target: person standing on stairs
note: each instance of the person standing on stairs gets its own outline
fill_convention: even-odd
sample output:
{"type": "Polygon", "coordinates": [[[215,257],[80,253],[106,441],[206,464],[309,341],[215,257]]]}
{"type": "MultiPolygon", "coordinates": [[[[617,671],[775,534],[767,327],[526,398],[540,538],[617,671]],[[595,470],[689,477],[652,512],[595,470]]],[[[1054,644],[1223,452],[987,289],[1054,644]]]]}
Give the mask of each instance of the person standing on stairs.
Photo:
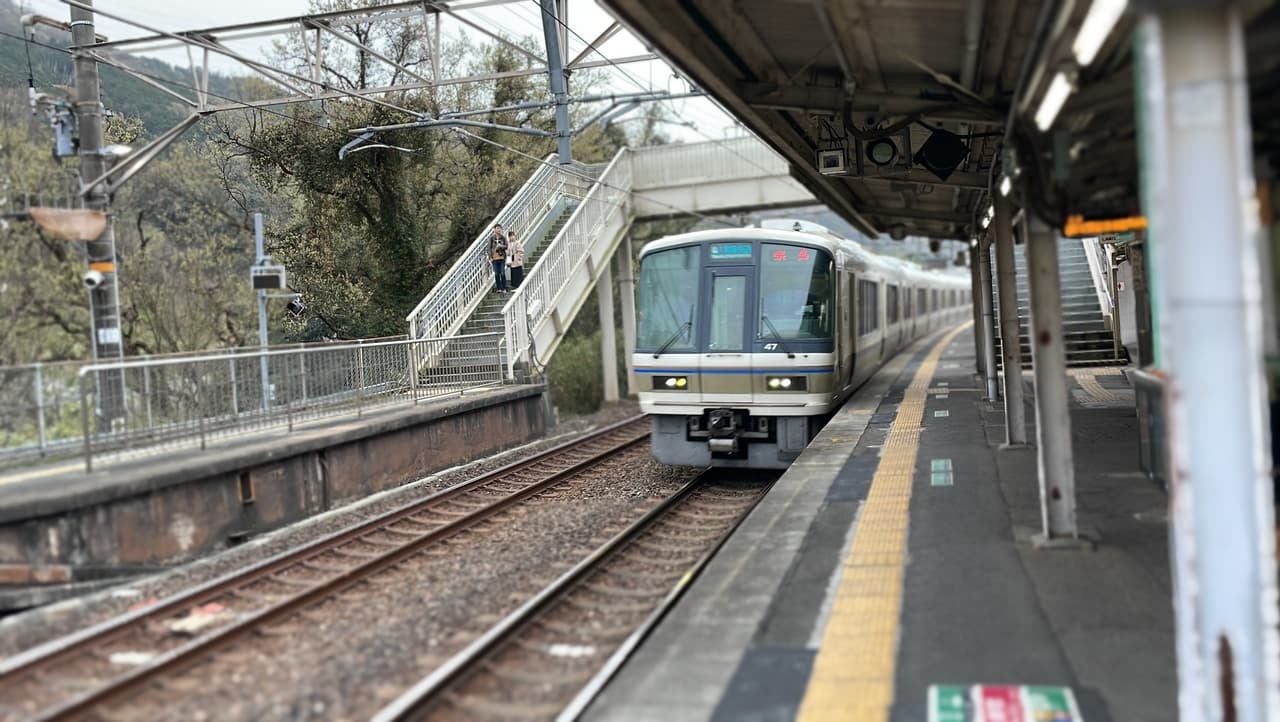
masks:
{"type": "Polygon", "coordinates": [[[507,264],[511,271],[511,290],[519,288],[523,278],[523,265],[525,258],[525,250],[515,231],[508,231],[507,248],[508,255],[507,264]]]}
{"type": "Polygon", "coordinates": [[[489,244],[489,253],[495,276],[495,292],[502,293],[507,293],[507,284],[505,264],[507,252],[506,236],[500,223],[494,225],[489,244]]]}

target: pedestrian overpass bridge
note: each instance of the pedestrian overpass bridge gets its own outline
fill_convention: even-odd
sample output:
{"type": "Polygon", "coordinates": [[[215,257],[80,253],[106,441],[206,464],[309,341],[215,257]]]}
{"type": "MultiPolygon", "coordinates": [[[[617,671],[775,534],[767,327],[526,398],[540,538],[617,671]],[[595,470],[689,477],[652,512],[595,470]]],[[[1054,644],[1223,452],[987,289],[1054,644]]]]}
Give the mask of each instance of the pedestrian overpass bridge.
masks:
{"type": "MultiPolygon", "coordinates": [[[[594,288],[600,296],[607,400],[617,400],[611,260],[618,251],[625,352],[634,349],[633,256],[628,232],[635,220],[816,204],[815,196],[791,176],[788,163],[754,136],[726,140],[621,150],[605,165],[556,165],[550,155],[537,169],[427,295],[407,317],[410,339],[443,338],[457,335],[466,327],[503,332],[502,358],[509,379],[532,361],[548,362],[594,288]],[[488,255],[488,240],[493,222],[515,230],[526,240],[527,256],[534,261],[519,289],[508,295],[493,295],[494,278],[488,255]]],[[[424,367],[440,365],[441,359],[424,358],[415,375],[424,367]]]]}

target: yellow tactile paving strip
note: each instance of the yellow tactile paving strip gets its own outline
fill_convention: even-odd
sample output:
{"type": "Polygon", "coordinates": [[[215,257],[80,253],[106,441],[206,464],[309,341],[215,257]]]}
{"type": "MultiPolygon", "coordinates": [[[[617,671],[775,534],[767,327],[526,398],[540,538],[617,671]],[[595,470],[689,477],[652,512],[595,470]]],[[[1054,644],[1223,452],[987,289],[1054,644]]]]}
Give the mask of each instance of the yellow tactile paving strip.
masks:
{"type": "Polygon", "coordinates": [[[829,720],[853,720],[859,722],[882,722],[887,720],[892,699],[908,521],[913,476],[926,398],[940,357],[947,345],[970,324],[965,324],[945,334],[925,358],[907,389],[892,425],[866,501],[858,519],[854,538],[842,570],[834,601],[797,719],[801,722],[825,722],[829,720]]]}
{"type": "Polygon", "coordinates": [[[1121,401],[1121,397],[1100,384],[1095,377],[1099,375],[1115,375],[1120,372],[1109,369],[1099,369],[1080,368],[1068,370],[1068,374],[1073,377],[1084,391],[1096,401],[1121,401]]]}

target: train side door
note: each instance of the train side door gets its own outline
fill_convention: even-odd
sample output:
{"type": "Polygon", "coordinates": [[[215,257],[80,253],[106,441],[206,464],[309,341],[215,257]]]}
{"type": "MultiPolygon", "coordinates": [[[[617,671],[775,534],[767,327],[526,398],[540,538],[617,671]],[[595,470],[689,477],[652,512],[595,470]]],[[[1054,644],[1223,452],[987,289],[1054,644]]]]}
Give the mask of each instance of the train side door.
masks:
{"type": "Polygon", "coordinates": [[[837,270],[837,292],[840,315],[837,321],[835,337],[835,348],[839,365],[839,371],[837,388],[844,388],[851,384],[852,380],[856,345],[852,334],[843,331],[852,329],[853,310],[853,295],[851,291],[853,274],[837,270]]]}
{"type": "Polygon", "coordinates": [[[752,399],[752,376],[749,370],[750,344],[755,332],[750,310],[755,280],[754,266],[711,266],[704,271],[703,286],[705,290],[699,344],[699,385],[702,404],[719,406],[750,403],[752,399]]]}

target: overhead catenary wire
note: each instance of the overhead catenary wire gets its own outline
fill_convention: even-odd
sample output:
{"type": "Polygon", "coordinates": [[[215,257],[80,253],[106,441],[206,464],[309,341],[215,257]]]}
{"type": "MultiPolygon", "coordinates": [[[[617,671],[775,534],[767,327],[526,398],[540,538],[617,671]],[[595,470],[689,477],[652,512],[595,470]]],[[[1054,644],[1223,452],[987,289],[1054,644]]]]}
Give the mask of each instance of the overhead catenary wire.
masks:
{"type": "MultiPolygon", "coordinates": [[[[548,162],[541,158],[508,145],[459,128],[453,128],[459,133],[533,161],[541,165],[547,165],[562,171],[590,184],[598,183],[603,187],[627,193],[673,211],[677,215],[691,216],[728,227],[737,227],[733,223],[653,198],[644,194],[603,182],[586,174],[548,162]]],[[[304,118],[274,110],[264,106],[245,107],[247,111],[258,111],[319,129],[345,140],[351,137],[345,132],[304,118]]],[[[132,73],[178,88],[198,92],[197,88],[189,84],[131,68],[132,73]]],[[[74,56],[74,52],[66,48],[37,41],[31,41],[37,46],[74,56]]],[[[208,96],[235,103],[243,103],[242,99],[222,95],[212,91],[205,91],[208,96]]],[[[0,29],[0,36],[20,40],[25,38],[0,29]]],[[[408,149],[414,154],[421,153],[416,149],[408,149]]]]}
{"type": "MultiPolygon", "coordinates": [[[[652,92],[652,88],[648,87],[619,64],[607,56],[584,37],[553,13],[549,13],[542,5],[540,0],[529,0],[537,6],[542,14],[546,15],[587,46],[589,50],[597,55],[614,68],[625,78],[642,90],[652,92]]],[[[756,168],[767,173],[772,172],[726,145],[725,147],[732,153],[756,168]]],[[[695,127],[691,129],[709,141],[724,145],[725,141],[715,138],[695,127]]],[[[675,110],[669,103],[668,108],[675,110]]],[[[658,102],[667,102],[660,99],[658,102]]]]}

